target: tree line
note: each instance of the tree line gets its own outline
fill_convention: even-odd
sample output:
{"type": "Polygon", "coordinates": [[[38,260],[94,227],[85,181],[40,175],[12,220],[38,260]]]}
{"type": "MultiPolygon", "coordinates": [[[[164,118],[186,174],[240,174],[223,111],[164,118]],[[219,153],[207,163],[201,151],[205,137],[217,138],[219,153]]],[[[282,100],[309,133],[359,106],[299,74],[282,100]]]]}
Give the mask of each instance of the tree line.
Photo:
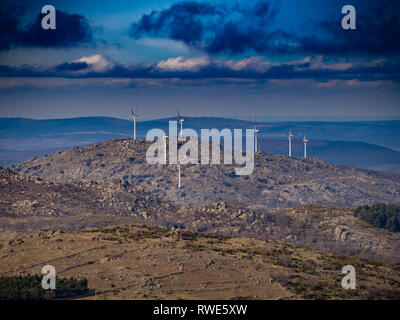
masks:
{"type": "Polygon", "coordinates": [[[374,227],[386,229],[392,232],[400,232],[400,206],[389,204],[379,203],[381,204],[359,206],[355,211],[356,216],[357,216],[362,220],[374,226],[374,227]]]}
{"type": "Polygon", "coordinates": [[[73,278],[56,278],[56,290],[44,290],[41,284],[42,280],[42,276],[38,275],[27,275],[23,276],[0,276],[0,300],[38,300],[55,299],[70,298],[88,295],[91,291],[88,287],[88,282],[86,278],[78,280],[73,278]]]}

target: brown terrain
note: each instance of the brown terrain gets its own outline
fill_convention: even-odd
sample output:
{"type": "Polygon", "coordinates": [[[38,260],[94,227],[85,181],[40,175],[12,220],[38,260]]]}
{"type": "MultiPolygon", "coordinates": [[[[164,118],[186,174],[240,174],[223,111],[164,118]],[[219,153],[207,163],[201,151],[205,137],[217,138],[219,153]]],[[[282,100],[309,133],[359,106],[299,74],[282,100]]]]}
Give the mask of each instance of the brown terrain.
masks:
{"type": "Polygon", "coordinates": [[[178,299],[215,299],[384,298],[399,297],[400,234],[373,227],[357,218],[352,207],[379,202],[399,203],[400,179],[398,174],[387,174],[330,164],[317,159],[295,159],[262,153],[257,154],[254,173],[248,177],[234,176],[234,166],[211,166],[191,165],[183,166],[183,189],[177,190],[175,165],[150,165],[144,160],[147,142],[117,139],[81,148],[75,148],[50,156],[31,160],[0,172],[0,275],[38,273],[46,262],[55,266],[59,276],[85,277],[97,294],[88,298],[138,299],[143,298],[178,299]],[[358,290],[345,291],[341,287],[341,268],[347,264],[355,265],[357,272],[358,290]]]}
{"type": "Polygon", "coordinates": [[[95,290],[95,294],[85,299],[328,299],[381,299],[400,299],[400,265],[376,262],[354,257],[350,257],[298,247],[275,241],[264,241],[246,238],[234,238],[219,235],[136,225],[64,232],[53,230],[38,231],[4,241],[0,248],[0,268],[2,275],[19,275],[39,273],[43,265],[50,264],[56,268],[58,276],[79,278],[84,277],[88,280],[89,287],[95,290]],[[349,263],[357,269],[357,290],[343,290],[341,286],[341,268],[349,263]]]}

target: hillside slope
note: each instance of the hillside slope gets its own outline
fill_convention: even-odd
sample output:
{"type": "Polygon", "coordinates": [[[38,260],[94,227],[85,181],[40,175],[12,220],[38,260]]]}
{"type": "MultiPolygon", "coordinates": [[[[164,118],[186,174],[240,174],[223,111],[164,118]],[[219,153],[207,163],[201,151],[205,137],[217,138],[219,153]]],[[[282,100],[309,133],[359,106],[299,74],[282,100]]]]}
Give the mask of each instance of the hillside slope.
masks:
{"type": "Polygon", "coordinates": [[[75,230],[90,227],[99,227],[140,222],[149,225],[163,226],[172,229],[185,229],[200,232],[213,232],[233,236],[255,237],[266,240],[278,240],[292,243],[299,246],[304,246],[384,261],[400,262],[400,234],[373,227],[358,218],[352,209],[311,206],[304,206],[273,212],[262,208],[247,208],[236,201],[228,202],[216,202],[193,208],[173,204],[147,192],[141,186],[132,186],[122,181],[115,181],[104,184],[93,182],[78,182],[54,183],[35,177],[21,176],[8,169],[0,169],[0,239],[6,232],[30,232],[49,227],[60,230],[75,230]]]}
{"type": "Polygon", "coordinates": [[[400,273],[399,264],[382,263],[303,248],[275,241],[263,241],[254,239],[229,237],[213,234],[195,233],[184,230],[169,230],[157,227],[150,228],[138,225],[101,228],[62,232],[55,230],[43,230],[16,237],[9,236],[0,242],[0,276],[39,274],[44,264],[52,264],[60,277],[86,278],[90,289],[95,289],[95,295],[84,299],[260,299],[399,299],[400,292],[399,285],[400,273]],[[349,263],[357,269],[357,290],[344,290],[341,286],[341,268],[349,263]]]}

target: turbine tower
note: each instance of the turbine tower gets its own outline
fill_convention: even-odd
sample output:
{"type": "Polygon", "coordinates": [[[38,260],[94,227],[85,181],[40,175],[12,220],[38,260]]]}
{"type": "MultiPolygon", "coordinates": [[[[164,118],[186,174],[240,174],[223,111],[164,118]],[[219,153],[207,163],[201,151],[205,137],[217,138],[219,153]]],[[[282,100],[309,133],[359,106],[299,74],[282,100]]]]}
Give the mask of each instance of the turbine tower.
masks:
{"type": "Polygon", "coordinates": [[[179,113],[179,109],[177,109],[178,117],[180,125],[180,136],[183,136],[183,124],[184,120],[181,116],[180,111],[179,113]]]}
{"type": "Polygon", "coordinates": [[[132,118],[133,126],[133,137],[135,141],[136,139],[136,123],[137,111],[139,110],[139,106],[138,105],[135,111],[135,112],[131,109],[132,118]]]}
{"type": "Polygon", "coordinates": [[[167,142],[168,136],[164,135],[164,164],[167,164],[167,142]]]}
{"type": "Polygon", "coordinates": [[[254,151],[257,152],[258,152],[258,135],[259,131],[260,130],[256,129],[256,118],[254,118],[254,136],[255,134],[254,139],[255,139],[254,144],[254,151]]]}
{"type": "Polygon", "coordinates": [[[291,129],[288,135],[289,145],[289,157],[290,157],[292,156],[292,152],[291,139],[293,136],[291,129]]]}
{"type": "Polygon", "coordinates": [[[304,147],[304,158],[307,158],[307,144],[308,140],[306,139],[305,134],[303,139],[304,147]]]}
{"type": "Polygon", "coordinates": [[[181,189],[181,168],[180,163],[178,158],[178,189],[181,189]]]}

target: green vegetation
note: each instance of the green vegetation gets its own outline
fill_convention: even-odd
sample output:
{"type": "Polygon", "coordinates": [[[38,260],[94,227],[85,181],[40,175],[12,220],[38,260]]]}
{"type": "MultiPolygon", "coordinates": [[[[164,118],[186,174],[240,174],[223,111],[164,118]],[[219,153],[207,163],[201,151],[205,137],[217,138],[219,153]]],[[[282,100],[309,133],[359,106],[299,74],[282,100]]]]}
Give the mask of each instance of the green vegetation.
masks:
{"type": "Polygon", "coordinates": [[[42,277],[38,275],[28,275],[24,276],[0,276],[0,300],[34,300],[57,299],[71,298],[81,296],[87,295],[91,292],[88,288],[88,283],[86,279],[79,280],[72,278],[56,278],[56,290],[44,290],[41,285],[42,277]]]}
{"type": "Polygon", "coordinates": [[[359,218],[375,227],[380,228],[386,229],[392,232],[400,232],[400,206],[395,205],[378,204],[370,206],[367,205],[358,207],[355,211],[355,213],[359,218]]]}

